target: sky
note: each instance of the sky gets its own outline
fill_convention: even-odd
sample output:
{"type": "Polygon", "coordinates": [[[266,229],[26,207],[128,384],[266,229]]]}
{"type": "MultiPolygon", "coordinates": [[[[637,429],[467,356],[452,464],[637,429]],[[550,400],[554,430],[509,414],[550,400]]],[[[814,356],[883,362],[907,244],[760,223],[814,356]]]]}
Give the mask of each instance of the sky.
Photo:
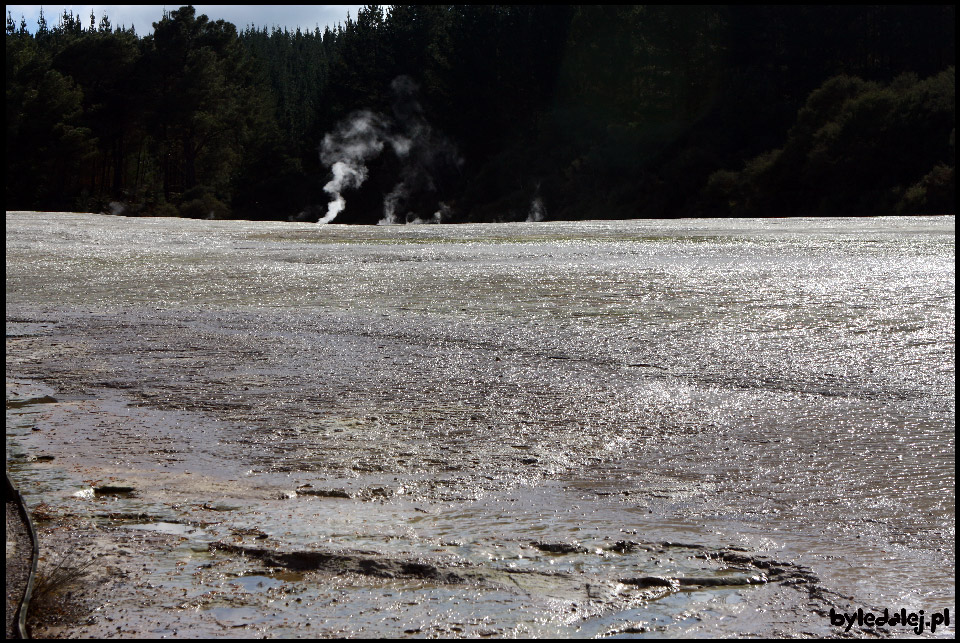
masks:
{"type": "MultiPolygon", "coordinates": [[[[321,30],[327,26],[333,27],[345,21],[348,12],[353,19],[362,5],[238,5],[194,5],[197,15],[205,14],[213,20],[222,19],[235,24],[240,32],[250,23],[258,27],[285,27],[292,31],[299,27],[303,30],[313,30],[318,24],[321,30]]],[[[55,26],[65,9],[80,17],[85,27],[89,22],[89,17],[92,9],[98,22],[105,12],[114,27],[134,25],[138,35],[146,35],[153,32],[152,23],[161,19],[164,8],[174,10],[184,5],[172,4],[168,5],[6,5],[6,9],[12,16],[15,23],[19,26],[21,14],[26,20],[28,32],[35,33],[41,6],[49,27],[55,26]]]]}

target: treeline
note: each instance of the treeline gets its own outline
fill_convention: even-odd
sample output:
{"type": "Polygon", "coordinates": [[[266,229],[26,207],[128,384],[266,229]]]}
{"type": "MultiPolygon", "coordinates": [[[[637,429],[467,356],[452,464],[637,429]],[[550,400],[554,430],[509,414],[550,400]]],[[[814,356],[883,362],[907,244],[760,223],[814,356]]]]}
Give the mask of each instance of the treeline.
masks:
{"type": "Polygon", "coordinates": [[[783,216],[846,213],[851,215],[888,214],[939,214],[955,212],[955,73],[953,67],[922,81],[914,74],[902,74],[886,85],[843,75],[831,78],[809,96],[788,133],[784,145],[749,160],[740,171],[719,170],[710,176],[706,195],[715,206],[737,216],[761,216],[774,211],[783,216]]]}
{"type": "Polygon", "coordinates": [[[450,221],[523,220],[535,214],[552,219],[700,216],[757,216],[954,213],[955,124],[955,6],[753,6],[367,6],[335,29],[295,30],[236,26],[198,14],[189,6],[165,14],[146,37],[91,15],[89,21],[65,12],[52,27],[43,17],[32,35],[8,13],[6,33],[7,208],[85,210],[215,218],[320,219],[331,199],[332,157],[321,160],[320,148],[326,136],[343,131],[360,110],[389,133],[395,151],[410,138],[456,150],[456,162],[440,168],[428,150],[363,155],[363,166],[344,190],[346,206],[336,222],[376,223],[404,184],[401,220],[439,215],[450,221]]]}

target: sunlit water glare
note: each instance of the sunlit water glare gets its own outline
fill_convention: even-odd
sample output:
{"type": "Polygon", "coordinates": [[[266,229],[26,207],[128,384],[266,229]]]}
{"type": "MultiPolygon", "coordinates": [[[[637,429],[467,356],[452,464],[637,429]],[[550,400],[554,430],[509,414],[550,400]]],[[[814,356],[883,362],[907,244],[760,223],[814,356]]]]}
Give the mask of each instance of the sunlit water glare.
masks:
{"type": "MultiPolygon", "coordinates": [[[[159,444],[176,454],[176,465],[253,489],[338,490],[357,501],[348,509],[295,498],[258,507],[257,524],[287,549],[330,543],[417,555],[440,547],[472,561],[492,559],[503,546],[526,565],[518,544],[540,539],[599,543],[628,533],[713,547],[739,545],[809,566],[828,588],[866,605],[937,609],[954,606],[955,470],[955,240],[954,217],[580,222],[375,227],[117,217],[58,213],[7,213],[7,378],[44,379],[55,390],[115,401],[114,418],[133,399],[158,417],[121,440],[108,419],[91,447],[72,442],[80,466],[108,466],[130,478],[145,470],[159,444]],[[198,415],[210,419],[203,432],[191,424],[198,415]]],[[[58,499],[53,473],[20,472],[41,487],[38,498],[58,499]]],[[[166,494],[141,500],[156,509],[175,502],[166,494]]],[[[570,635],[569,630],[544,628],[528,633],[570,635]]],[[[237,503],[254,512],[253,492],[237,503]]]]}

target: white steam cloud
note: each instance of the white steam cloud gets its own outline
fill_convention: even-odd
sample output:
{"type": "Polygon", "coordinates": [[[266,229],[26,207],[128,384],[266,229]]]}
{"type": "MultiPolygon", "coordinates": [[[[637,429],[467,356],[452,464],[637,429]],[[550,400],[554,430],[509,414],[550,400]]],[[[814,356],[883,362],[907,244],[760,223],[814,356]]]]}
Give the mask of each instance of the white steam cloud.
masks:
{"type": "Polygon", "coordinates": [[[323,163],[330,166],[333,177],[323,188],[332,198],[328,205],[327,213],[317,223],[331,223],[347,204],[342,194],[344,189],[360,187],[368,176],[366,163],[380,154],[384,146],[385,125],[380,115],[367,111],[362,111],[354,114],[346,121],[340,123],[335,132],[326,135],[321,146],[320,158],[323,163]]]}
{"type": "Polygon", "coordinates": [[[331,223],[346,206],[343,190],[359,188],[368,178],[367,163],[378,157],[388,144],[401,163],[400,180],[384,198],[382,224],[440,222],[451,218],[451,208],[441,201],[431,217],[423,218],[414,211],[413,200],[423,194],[437,192],[436,177],[452,167],[459,169],[463,162],[450,142],[435,132],[426,120],[416,96],[418,87],[408,76],[399,76],[390,85],[394,93],[393,120],[371,111],[355,112],[324,137],[320,153],[322,163],[330,167],[332,178],[323,188],[331,197],[325,214],[318,223],[331,223]]]}
{"type": "Polygon", "coordinates": [[[529,213],[526,222],[540,222],[544,221],[546,214],[546,209],[541,198],[538,196],[533,199],[529,213]]]}

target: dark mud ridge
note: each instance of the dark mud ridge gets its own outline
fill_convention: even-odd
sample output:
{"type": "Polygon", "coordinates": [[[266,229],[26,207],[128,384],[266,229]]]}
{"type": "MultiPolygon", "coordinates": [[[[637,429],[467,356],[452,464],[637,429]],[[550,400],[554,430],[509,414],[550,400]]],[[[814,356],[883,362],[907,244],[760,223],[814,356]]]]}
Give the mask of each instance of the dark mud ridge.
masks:
{"type": "MultiPolygon", "coordinates": [[[[506,569],[486,570],[481,566],[458,560],[449,564],[457,567],[457,571],[445,570],[441,561],[429,562],[422,559],[391,559],[372,551],[299,551],[287,552],[264,548],[225,543],[221,541],[209,545],[210,551],[220,551],[258,560],[266,566],[300,572],[322,572],[334,574],[353,573],[387,579],[420,579],[443,584],[467,584],[480,585],[489,583],[492,570],[497,577],[503,574],[531,574],[554,577],[573,577],[571,573],[560,571],[538,571],[526,569],[506,569]]],[[[722,561],[736,567],[728,570],[738,573],[713,576],[680,577],[648,576],[618,578],[616,582],[640,589],[662,589],[670,591],[707,587],[730,587],[777,583],[788,585],[817,583],[819,579],[806,567],[762,556],[729,550],[700,553],[699,558],[722,561]]],[[[543,551],[560,554],[589,552],[585,547],[569,543],[546,543],[534,542],[534,546],[543,551]]],[[[667,547],[691,547],[674,543],[651,543],[646,545],[630,541],[635,546],[648,550],[667,547]]]]}
{"type": "Polygon", "coordinates": [[[397,578],[408,578],[428,580],[436,583],[451,584],[462,584],[472,581],[467,575],[442,570],[438,566],[418,560],[394,560],[381,557],[374,552],[352,552],[340,553],[316,551],[288,552],[216,542],[209,545],[210,551],[222,551],[260,560],[266,566],[301,572],[324,572],[336,574],[353,573],[390,579],[397,578]]]}

